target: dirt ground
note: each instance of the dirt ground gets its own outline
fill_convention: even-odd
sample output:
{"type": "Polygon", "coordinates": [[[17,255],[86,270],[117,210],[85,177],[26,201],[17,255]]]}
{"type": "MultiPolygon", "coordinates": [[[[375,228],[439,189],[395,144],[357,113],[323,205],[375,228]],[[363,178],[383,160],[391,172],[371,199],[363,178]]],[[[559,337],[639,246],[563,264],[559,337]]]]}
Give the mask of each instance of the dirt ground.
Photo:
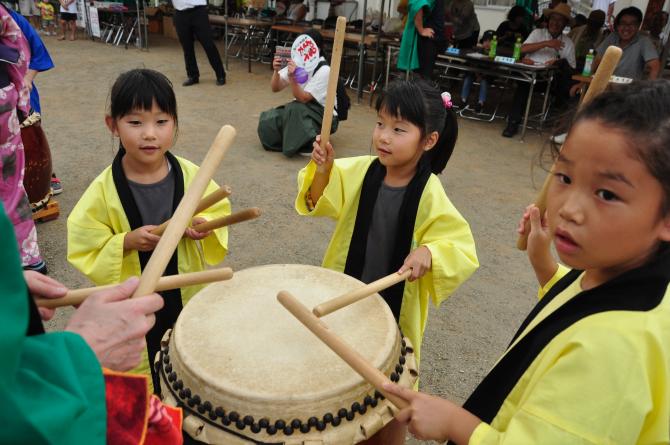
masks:
{"type": "MultiPolygon", "coordinates": [[[[246,62],[230,58],[227,85],[218,88],[203,51],[197,49],[202,83],[188,88],[180,86],[185,77],[182,53],[176,40],[151,36],[149,51],[128,50],[90,41],[61,42],[50,36],[44,39],[57,67],[38,76],[37,83],[42,100],[43,124],[50,144],[56,172],[63,182],[64,191],[58,198],[61,210],[60,219],[38,225],[39,242],[52,276],[74,289],[90,283],[66,261],[66,218],[92,179],[112,161],[116,146],[103,122],[110,87],[119,73],[132,68],[147,67],[164,72],[175,84],[179,113],[179,134],[175,152],[199,164],[220,126],[230,123],[239,131],[235,142],[214,179],[233,188],[232,202],[235,210],[256,205],[264,211],[260,219],[231,228],[230,252],[224,264],[238,270],[263,264],[292,263],[319,265],[334,226],[332,221],[298,217],[293,208],[297,171],[308,162],[304,157],[289,158],[262,150],[255,131],[260,112],[289,100],[288,94],[269,92],[269,65],[253,64],[253,73],[248,75],[246,62]]],[[[515,227],[524,206],[532,200],[545,174],[535,168],[535,183],[531,166],[543,142],[538,134],[530,131],[525,143],[500,137],[502,123],[480,123],[461,119],[456,150],[441,179],[451,200],[470,223],[477,245],[481,269],[439,308],[431,307],[424,345],[421,373],[421,389],[462,403],[501,353],[534,301],[536,286],[524,254],[515,249],[515,227]]],[[[351,91],[353,105],[348,118],[332,138],[338,157],[368,154],[375,113],[366,100],[357,105],[351,91]]],[[[61,310],[49,328],[60,329],[66,321],[70,310],[61,310]]]]}

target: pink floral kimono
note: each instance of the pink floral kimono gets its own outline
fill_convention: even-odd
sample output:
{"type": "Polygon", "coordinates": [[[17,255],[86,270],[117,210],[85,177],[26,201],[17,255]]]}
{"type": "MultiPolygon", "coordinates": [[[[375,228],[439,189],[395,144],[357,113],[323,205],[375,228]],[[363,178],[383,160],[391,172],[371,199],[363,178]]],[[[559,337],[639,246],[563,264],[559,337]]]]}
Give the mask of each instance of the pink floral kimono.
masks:
{"type": "Polygon", "coordinates": [[[0,88],[0,200],[14,226],[18,242],[23,266],[34,265],[42,261],[37,242],[37,236],[27,195],[23,185],[25,159],[17,110],[27,116],[29,109],[29,92],[24,86],[23,79],[27,71],[30,57],[28,44],[19,27],[4,8],[0,7],[0,44],[19,51],[19,61],[15,64],[1,62],[6,70],[9,78],[10,84],[4,88],[0,88]]]}

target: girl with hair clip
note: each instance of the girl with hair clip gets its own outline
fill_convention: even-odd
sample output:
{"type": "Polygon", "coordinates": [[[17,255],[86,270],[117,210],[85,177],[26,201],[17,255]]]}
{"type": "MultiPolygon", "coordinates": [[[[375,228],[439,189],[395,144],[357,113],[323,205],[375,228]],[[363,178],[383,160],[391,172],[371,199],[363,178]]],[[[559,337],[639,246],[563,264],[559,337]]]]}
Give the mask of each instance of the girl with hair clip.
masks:
{"type": "Polygon", "coordinates": [[[458,131],[457,122],[448,93],[441,93],[424,81],[397,81],[390,85],[386,94],[376,102],[378,115],[372,138],[372,145],[376,155],[335,159],[332,145],[327,143],[325,151],[319,145],[320,138],[314,143],[311,162],[298,174],[299,193],[294,204],[300,215],[331,217],[338,222],[323,260],[323,266],[342,272],[368,283],[395,272],[402,273],[408,269],[412,270],[409,282],[402,282],[381,292],[404,334],[411,340],[418,360],[427,319],[429,299],[437,306],[456,290],[478,267],[474,241],[469,225],[446,196],[442,183],[436,175],[442,172],[453,151],[458,131]],[[317,166],[326,166],[326,173],[317,172],[317,166]],[[316,187],[320,180],[327,185],[322,189],[316,187]]]}
{"type": "Polygon", "coordinates": [[[529,206],[521,220],[519,232],[524,233],[524,224],[529,221],[528,255],[540,285],[539,302],[521,325],[507,350],[461,408],[449,401],[390,385],[385,389],[409,401],[409,406],[398,413],[396,419],[409,425],[409,431],[421,439],[450,440],[457,444],[568,444],[572,443],[657,444],[670,442],[670,291],[670,91],[670,81],[655,81],[619,86],[595,98],[577,114],[554,166],[547,196],[547,210],[543,216],[534,205],[529,206]],[[561,261],[573,270],[558,265],[549,250],[552,240],[561,261]]]}
{"type": "MultiPolygon", "coordinates": [[[[97,285],[118,283],[132,276],[139,276],[146,265],[160,237],[151,233],[154,228],[171,217],[198,170],[196,165],[167,151],[174,146],[177,130],[177,105],[171,83],[162,73],[148,69],[137,69],[121,74],[112,87],[110,112],[104,119],[111,133],[120,138],[120,146],[111,166],[107,167],[88,187],[68,218],[68,261],[97,285]]],[[[165,271],[166,276],[204,270],[207,264],[214,265],[223,261],[227,252],[228,233],[226,227],[202,234],[188,227],[165,271]]],[[[161,293],[166,304],[156,315],[156,323],[146,336],[149,357],[153,360],[164,332],[173,325],[183,306],[202,286],[192,286],[161,293]]],[[[226,198],[192,219],[192,225],[230,214],[230,203],[226,198]]],[[[149,362],[146,355],[137,372],[149,373],[149,362]]],[[[211,180],[204,194],[214,192],[219,187],[211,180]]],[[[157,376],[151,366],[154,389],[159,391],[157,376]]]]}

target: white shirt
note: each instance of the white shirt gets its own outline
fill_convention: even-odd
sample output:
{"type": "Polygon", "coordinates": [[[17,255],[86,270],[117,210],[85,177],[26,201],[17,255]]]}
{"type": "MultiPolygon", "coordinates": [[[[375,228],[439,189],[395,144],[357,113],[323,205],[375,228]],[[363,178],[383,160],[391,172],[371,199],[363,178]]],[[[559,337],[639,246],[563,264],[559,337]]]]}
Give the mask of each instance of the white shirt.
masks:
{"type": "MultiPolygon", "coordinates": [[[[564,45],[562,49],[558,50],[546,47],[531,53],[527,53],[529,58],[538,64],[543,64],[554,59],[566,59],[569,64],[573,69],[576,67],[575,50],[572,40],[562,32],[558,39],[562,41],[564,45]]],[[[537,43],[554,39],[546,28],[538,29],[533,30],[524,43],[527,44],[537,43]]]]}
{"type": "Polygon", "coordinates": [[[207,5],[207,0],[172,0],[173,5],[175,9],[180,11],[193,8],[193,7],[207,5]]]}
{"type": "MultiPolygon", "coordinates": [[[[308,73],[308,80],[302,86],[303,90],[311,95],[320,104],[325,107],[330,69],[329,65],[324,65],[316,71],[316,74],[312,73],[308,73]]],[[[287,83],[289,82],[288,73],[288,67],[283,67],[278,73],[282,81],[287,83]]],[[[325,61],[325,57],[320,57],[320,61],[325,61]]],[[[335,100],[335,107],[337,107],[337,100],[335,100]]],[[[338,115],[337,114],[334,110],[334,115],[338,115]]]]}
{"type": "Polygon", "coordinates": [[[71,3],[67,5],[67,7],[60,6],[60,12],[71,13],[77,14],[77,3],[76,1],[72,1],[71,3]]]}
{"type": "Polygon", "coordinates": [[[600,10],[606,13],[607,14],[609,6],[610,5],[616,2],[616,0],[593,0],[592,5],[592,11],[596,10],[600,10]]]}

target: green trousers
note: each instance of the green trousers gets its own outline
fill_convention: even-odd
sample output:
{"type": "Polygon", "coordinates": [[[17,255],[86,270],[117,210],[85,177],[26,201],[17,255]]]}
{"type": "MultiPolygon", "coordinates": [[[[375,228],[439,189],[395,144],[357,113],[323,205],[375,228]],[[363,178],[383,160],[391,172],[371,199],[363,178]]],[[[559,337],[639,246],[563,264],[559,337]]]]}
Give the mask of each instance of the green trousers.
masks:
{"type": "MultiPolygon", "coordinates": [[[[257,130],[261,142],[265,150],[281,152],[288,157],[300,152],[311,152],[312,144],[321,130],[324,108],[318,102],[314,101],[304,103],[293,101],[284,105],[261,113],[257,130]]],[[[333,116],[331,128],[331,134],[335,132],[338,126],[337,116],[333,116]]]]}

